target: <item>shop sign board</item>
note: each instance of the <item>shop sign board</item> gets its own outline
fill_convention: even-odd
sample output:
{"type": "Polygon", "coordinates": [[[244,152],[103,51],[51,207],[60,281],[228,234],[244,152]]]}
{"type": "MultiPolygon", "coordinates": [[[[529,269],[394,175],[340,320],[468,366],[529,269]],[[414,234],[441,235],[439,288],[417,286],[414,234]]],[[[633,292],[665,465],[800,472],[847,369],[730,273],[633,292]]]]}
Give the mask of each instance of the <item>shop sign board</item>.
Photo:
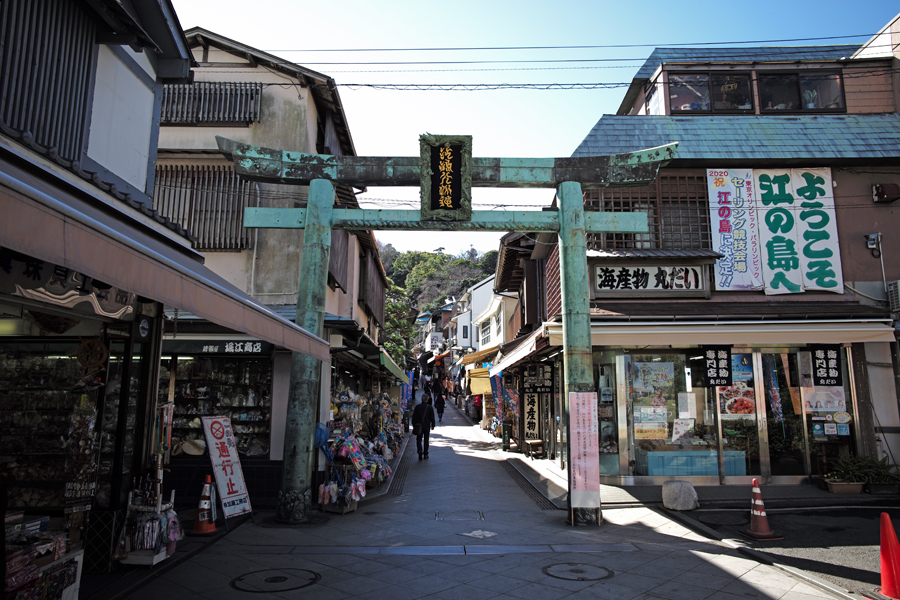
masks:
{"type": "Polygon", "coordinates": [[[834,386],[839,387],[843,386],[842,374],[840,356],[841,347],[839,344],[827,345],[810,345],[810,351],[813,364],[812,367],[812,377],[814,386],[834,386]]]}
{"type": "Polygon", "coordinates": [[[726,386],[733,386],[731,346],[703,346],[701,349],[705,366],[704,373],[709,387],[726,386]]]}
{"type": "Polygon", "coordinates": [[[801,293],[807,290],[843,292],[843,282],[831,172],[828,168],[784,169],[752,170],[752,187],[743,186],[743,193],[751,192],[757,217],[758,257],[753,255],[754,247],[747,245],[747,259],[754,263],[758,260],[762,267],[762,286],[748,287],[739,279],[719,276],[737,270],[735,226],[737,210],[734,206],[734,196],[737,192],[735,182],[743,182],[748,170],[707,169],[707,177],[714,244],[714,249],[726,256],[716,264],[716,288],[724,290],[764,289],[767,295],[801,293]],[[732,229],[731,237],[723,236],[722,231],[732,229]],[[730,220],[726,224],[724,214],[730,220]]]}
{"type": "Polygon", "coordinates": [[[202,418],[204,432],[216,481],[216,485],[221,502],[225,519],[251,512],[249,497],[245,484],[232,428],[230,418],[222,416],[207,416],[202,418]]]}
{"type": "Polygon", "coordinates": [[[572,508],[600,508],[599,457],[599,422],[596,409],[598,398],[596,392],[569,392],[569,399],[571,426],[571,482],[570,503],[572,508]]]}
{"type": "Polygon", "coordinates": [[[237,355],[254,354],[269,354],[274,351],[274,344],[252,340],[177,340],[163,340],[163,352],[188,355],[209,354],[233,354],[237,355]]]}
{"type": "Polygon", "coordinates": [[[714,270],[715,285],[718,290],[763,290],[763,276],[757,222],[757,212],[754,197],[754,181],[752,169],[708,169],[707,173],[710,213],[710,221],[714,250],[724,256],[716,262],[714,270]]]}
{"type": "Polygon", "coordinates": [[[708,292],[706,265],[689,264],[673,265],[649,265],[637,266],[633,264],[611,264],[605,262],[601,264],[593,263],[593,287],[594,297],[662,295],[670,296],[688,292],[693,296],[704,295],[708,292]]]}

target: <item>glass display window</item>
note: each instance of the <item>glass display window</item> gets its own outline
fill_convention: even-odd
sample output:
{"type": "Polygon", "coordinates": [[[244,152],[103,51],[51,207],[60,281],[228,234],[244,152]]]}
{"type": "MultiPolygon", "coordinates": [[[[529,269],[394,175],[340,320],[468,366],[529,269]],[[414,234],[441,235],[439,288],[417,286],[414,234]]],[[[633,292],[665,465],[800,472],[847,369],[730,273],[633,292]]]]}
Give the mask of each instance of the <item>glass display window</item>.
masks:
{"type": "Polygon", "coordinates": [[[758,82],[761,112],[782,111],[814,111],[821,112],[846,110],[841,74],[837,72],[815,71],[799,73],[776,73],[772,74],[762,73],[758,74],[758,82]]]}

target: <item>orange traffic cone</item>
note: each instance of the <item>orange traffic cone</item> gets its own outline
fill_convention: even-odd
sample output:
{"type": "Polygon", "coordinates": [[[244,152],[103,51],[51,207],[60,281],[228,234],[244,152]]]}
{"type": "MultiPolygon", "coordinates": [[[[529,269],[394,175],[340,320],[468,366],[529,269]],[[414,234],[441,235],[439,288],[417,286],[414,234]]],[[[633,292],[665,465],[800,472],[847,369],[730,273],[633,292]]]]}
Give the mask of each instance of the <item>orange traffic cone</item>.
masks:
{"type": "Polygon", "coordinates": [[[197,513],[191,533],[194,534],[208,534],[215,533],[216,529],[215,524],[212,518],[211,490],[212,480],[211,475],[206,475],[206,481],[203,486],[199,503],[197,513]]]}
{"type": "Polygon", "coordinates": [[[776,535],[774,531],[770,529],[764,504],[757,478],[752,479],[751,508],[751,522],[750,529],[746,531],[740,531],[741,535],[757,541],[771,541],[784,539],[783,536],[776,535]]]}
{"type": "Polygon", "coordinates": [[[876,590],[881,596],[894,599],[900,599],[900,545],[888,513],[881,512],[880,535],[881,589],[876,590]]]}

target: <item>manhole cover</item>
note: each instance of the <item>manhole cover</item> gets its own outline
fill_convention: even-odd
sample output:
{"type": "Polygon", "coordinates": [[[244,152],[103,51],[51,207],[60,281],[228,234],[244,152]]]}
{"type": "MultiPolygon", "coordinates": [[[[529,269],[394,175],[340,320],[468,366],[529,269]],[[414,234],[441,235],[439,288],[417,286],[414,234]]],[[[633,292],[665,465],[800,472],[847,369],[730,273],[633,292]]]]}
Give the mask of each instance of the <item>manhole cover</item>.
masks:
{"type": "Polygon", "coordinates": [[[295,590],[307,587],[321,580],[321,575],[312,571],[301,569],[268,569],[249,573],[232,579],[229,584],[232,588],[240,591],[252,593],[275,593],[295,590]]]}
{"type": "Polygon", "coordinates": [[[574,563],[562,563],[547,566],[542,569],[543,573],[547,575],[555,578],[576,581],[597,581],[609,578],[614,575],[613,571],[604,567],[586,564],[574,563]]]}
{"type": "Polygon", "coordinates": [[[708,514],[698,515],[698,519],[703,522],[716,525],[742,525],[748,523],[748,519],[746,517],[739,514],[730,514],[726,513],[714,514],[708,514]]]}

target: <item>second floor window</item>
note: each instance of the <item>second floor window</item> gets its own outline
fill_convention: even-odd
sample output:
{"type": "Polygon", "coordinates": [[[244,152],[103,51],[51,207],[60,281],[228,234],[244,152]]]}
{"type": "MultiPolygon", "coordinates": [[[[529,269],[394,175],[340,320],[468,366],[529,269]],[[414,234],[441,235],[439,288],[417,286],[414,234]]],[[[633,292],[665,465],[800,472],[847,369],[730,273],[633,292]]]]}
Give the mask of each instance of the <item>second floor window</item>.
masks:
{"type": "Polygon", "coordinates": [[[468,339],[468,326],[462,326],[462,338],[464,339],[468,339]]]}
{"type": "Polygon", "coordinates": [[[844,98],[841,75],[837,72],[819,71],[811,71],[802,73],[790,73],[758,74],[758,83],[761,112],[780,111],[842,111],[846,108],[844,98]]]}
{"type": "Polygon", "coordinates": [[[668,82],[670,109],[672,114],[691,112],[735,113],[753,112],[753,98],[750,74],[683,73],[671,73],[668,78],[668,82]]]}
{"type": "Polygon", "coordinates": [[[481,344],[484,345],[490,343],[491,333],[490,322],[491,321],[487,320],[482,323],[481,328],[481,344]]]}

